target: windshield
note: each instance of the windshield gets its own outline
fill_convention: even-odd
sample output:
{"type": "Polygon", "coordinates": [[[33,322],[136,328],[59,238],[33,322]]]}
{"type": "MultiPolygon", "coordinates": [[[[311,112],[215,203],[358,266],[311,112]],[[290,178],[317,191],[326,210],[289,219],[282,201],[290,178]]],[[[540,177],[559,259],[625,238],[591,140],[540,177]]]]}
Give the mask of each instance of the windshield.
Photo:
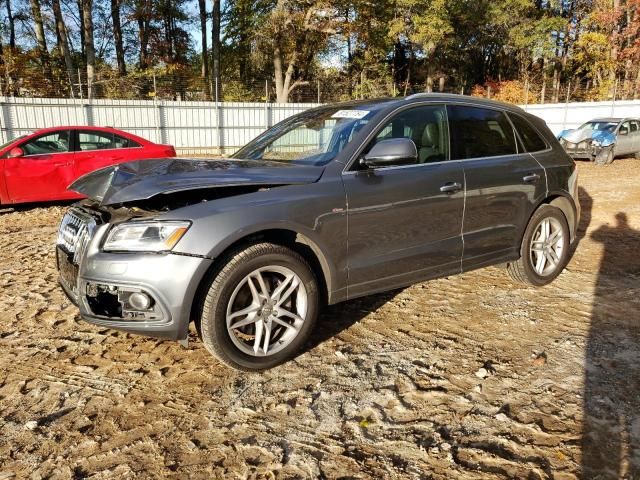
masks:
{"type": "Polygon", "coordinates": [[[25,137],[27,135],[22,135],[7,142],[1,145],[0,146],[0,150],[4,149],[5,148],[11,144],[25,137]]]}
{"type": "Polygon", "coordinates": [[[351,142],[354,137],[384,105],[378,105],[342,106],[327,107],[320,109],[316,109],[296,115],[269,130],[264,134],[251,142],[234,154],[234,158],[254,160],[264,160],[290,162],[309,165],[323,165],[329,162],[351,142]]]}
{"type": "Polygon", "coordinates": [[[615,129],[619,122],[603,121],[591,121],[593,122],[588,122],[580,126],[578,130],[588,129],[590,130],[597,131],[601,130],[613,133],[615,129]]]}

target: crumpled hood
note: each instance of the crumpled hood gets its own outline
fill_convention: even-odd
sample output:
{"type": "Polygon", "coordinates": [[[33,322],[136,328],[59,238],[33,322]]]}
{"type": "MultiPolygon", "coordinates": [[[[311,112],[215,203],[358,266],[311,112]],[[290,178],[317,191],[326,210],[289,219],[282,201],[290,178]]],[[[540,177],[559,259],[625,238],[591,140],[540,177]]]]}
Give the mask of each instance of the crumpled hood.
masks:
{"type": "Polygon", "coordinates": [[[608,146],[615,142],[615,135],[605,130],[595,130],[584,128],[586,129],[568,130],[563,131],[558,135],[558,139],[562,138],[571,143],[578,143],[584,140],[589,139],[595,140],[603,146],[608,146]]]}
{"type": "Polygon", "coordinates": [[[99,202],[103,205],[111,205],[152,198],[157,195],[192,190],[232,186],[255,185],[283,185],[312,183],[317,181],[323,173],[324,168],[315,166],[303,166],[281,162],[225,159],[219,160],[206,160],[167,158],[168,159],[143,160],[110,166],[82,176],[67,188],[99,202]]]}

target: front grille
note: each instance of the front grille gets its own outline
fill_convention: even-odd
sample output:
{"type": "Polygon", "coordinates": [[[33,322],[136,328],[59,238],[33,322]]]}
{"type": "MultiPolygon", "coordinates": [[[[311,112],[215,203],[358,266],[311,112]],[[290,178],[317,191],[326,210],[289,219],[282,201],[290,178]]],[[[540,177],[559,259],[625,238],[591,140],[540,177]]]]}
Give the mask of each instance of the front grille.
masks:
{"type": "Polygon", "coordinates": [[[592,140],[588,139],[582,141],[578,143],[575,143],[567,142],[566,147],[567,150],[572,151],[586,151],[590,150],[591,146],[591,141],[592,140]]]}
{"type": "Polygon", "coordinates": [[[77,300],[78,293],[77,289],[79,266],[96,226],[96,220],[89,214],[77,208],[70,208],[64,216],[59,227],[58,238],[56,244],[56,249],[57,263],[61,281],[77,300]]]}
{"type": "Polygon", "coordinates": [[[68,255],[72,257],[74,264],[78,265],[96,226],[96,220],[88,214],[76,208],[71,208],[65,215],[60,224],[57,242],[57,246],[61,247],[68,255]]]}

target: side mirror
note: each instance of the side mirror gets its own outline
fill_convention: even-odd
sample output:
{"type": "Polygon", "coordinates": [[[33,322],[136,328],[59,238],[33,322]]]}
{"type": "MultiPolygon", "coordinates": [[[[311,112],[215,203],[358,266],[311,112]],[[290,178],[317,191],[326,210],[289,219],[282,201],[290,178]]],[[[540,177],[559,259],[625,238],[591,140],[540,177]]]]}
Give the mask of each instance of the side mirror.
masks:
{"type": "Polygon", "coordinates": [[[619,131],[619,135],[628,135],[629,131],[628,128],[624,127],[621,127],[619,131]]]}
{"type": "Polygon", "coordinates": [[[369,168],[389,166],[406,165],[417,163],[418,158],[418,154],[416,146],[414,142],[407,138],[395,138],[381,141],[374,145],[370,152],[365,155],[359,162],[369,168]]]}
{"type": "Polygon", "coordinates": [[[15,158],[20,157],[24,155],[24,152],[22,148],[18,147],[13,147],[8,153],[8,158],[15,158]]]}

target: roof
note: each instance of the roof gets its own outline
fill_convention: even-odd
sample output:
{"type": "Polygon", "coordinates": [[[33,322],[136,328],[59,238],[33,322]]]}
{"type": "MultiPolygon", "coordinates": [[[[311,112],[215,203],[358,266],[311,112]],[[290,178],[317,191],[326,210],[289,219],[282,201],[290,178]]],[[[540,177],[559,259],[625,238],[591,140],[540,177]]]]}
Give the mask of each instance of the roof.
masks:
{"type": "Polygon", "coordinates": [[[617,123],[621,122],[624,118],[610,117],[603,117],[601,118],[596,118],[589,121],[590,122],[608,122],[617,123]]]}
{"type": "Polygon", "coordinates": [[[479,97],[458,94],[438,93],[419,93],[403,97],[387,97],[375,99],[355,100],[324,105],[317,108],[354,107],[365,107],[369,105],[396,107],[409,102],[429,101],[440,102],[463,103],[472,104],[480,106],[498,107],[523,114],[527,113],[517,105],[479,97]]]}

